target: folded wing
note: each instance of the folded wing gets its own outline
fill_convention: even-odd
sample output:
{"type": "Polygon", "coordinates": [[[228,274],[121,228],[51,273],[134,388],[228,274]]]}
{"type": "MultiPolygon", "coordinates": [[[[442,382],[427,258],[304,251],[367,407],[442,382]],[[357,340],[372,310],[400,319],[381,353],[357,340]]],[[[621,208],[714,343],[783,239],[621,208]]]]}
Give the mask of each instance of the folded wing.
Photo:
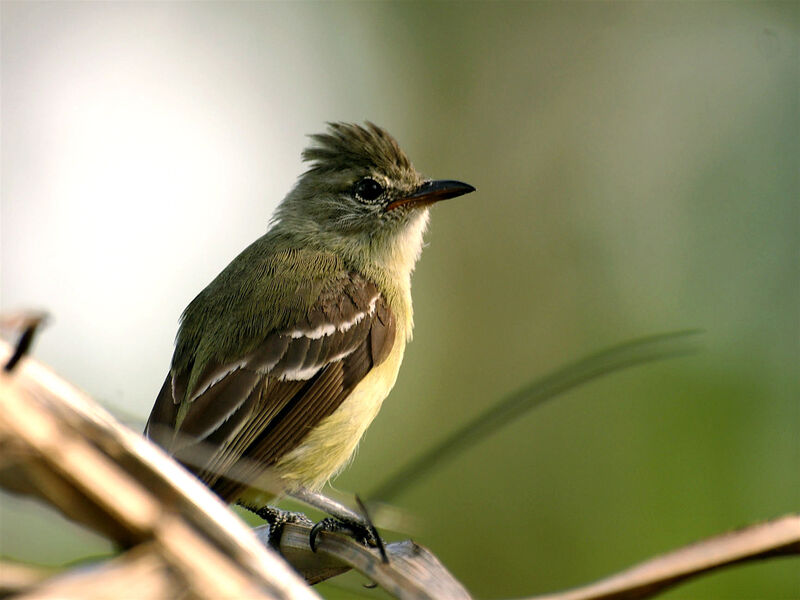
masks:
{"type": "Polygon", "coordinates": [[[146,434],[169,451],[227,501],[234,501],[246,484],[298,445],[309,431],[334,411],[371,369],[385,360],[395,342],[396,322],[386,301],[375,284],[356,273],[347,273],[337,278],[324,288],[316,302],[292,326],[270,332],[254,350],[232,361],[206,365],[189,394],[185,390],[191,373],[169,373],[159,394],[145,430],[146,434]]]}

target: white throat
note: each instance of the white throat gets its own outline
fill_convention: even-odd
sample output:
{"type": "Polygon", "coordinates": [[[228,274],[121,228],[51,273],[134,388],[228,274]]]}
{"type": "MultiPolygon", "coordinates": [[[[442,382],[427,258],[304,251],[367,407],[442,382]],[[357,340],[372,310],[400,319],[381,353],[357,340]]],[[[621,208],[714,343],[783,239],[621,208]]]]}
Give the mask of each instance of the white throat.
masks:
{"type": "Polygon", "coordinates": [[[378,259],[386,270],[390,272],[398,279],[406,283],[406,288],[410,287],[410,276],[414,269],[415,265],[421,254],[423,246],[423,238],[429,222],[429,210],[426,208],[418,211],[409,224],[397,236],[387,252],[378,259]]]}

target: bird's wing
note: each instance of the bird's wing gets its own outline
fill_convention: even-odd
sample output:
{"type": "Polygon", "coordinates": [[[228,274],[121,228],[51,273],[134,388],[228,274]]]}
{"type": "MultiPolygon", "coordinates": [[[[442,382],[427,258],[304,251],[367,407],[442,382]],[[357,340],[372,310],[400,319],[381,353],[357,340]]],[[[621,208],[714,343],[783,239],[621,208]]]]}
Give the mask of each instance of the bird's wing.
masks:
{"type": "Polygon", "coordinates": [[[334,411],[372,368],[385,360],[395,342],[396,322],[387,302],[375,284],[358,274],[350,272],[335,278],[325,286],[316,301],[293,325],[270,332],[254,350],[234,361],[206,365],[189,395],[184,397],[190,374],[169,372],[146,426],[146,434],[166,448],[225,499],[232,501],[243,487],[241,483],[272,465],[301,442],[307,433],[334,411]],[[234,476],[228,473],[235,464],[237,468],[234,476]]]}

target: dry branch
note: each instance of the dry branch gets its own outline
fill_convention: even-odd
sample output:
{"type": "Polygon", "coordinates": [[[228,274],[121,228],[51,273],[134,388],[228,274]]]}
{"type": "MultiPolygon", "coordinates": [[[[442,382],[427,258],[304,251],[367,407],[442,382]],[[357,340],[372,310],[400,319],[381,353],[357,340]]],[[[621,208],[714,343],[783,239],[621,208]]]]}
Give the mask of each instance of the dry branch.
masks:
{"type": "Polygon", "coordinates": [[[3,597],[21,589],[30,588],[52,576],[54,572],[53,569],[20,564],[6,561],[0,561],[0,597],[3,597]]]}
{"type": "MultiPolygon", "coordinates": [[[[133,596],[143,598],[314,598],[318,597],[277,554],[266,548],[267,526],[249,530],[218,498],[158,448],[120,424],[84,394],[38,362],[22,357],[11,372],[0,372],[0,486],[37,497],[115,541],[128,550],[112,560],[90,568],[85,567],[46,579],[47,572],[0,562],[0,593],[23,592],[18,598],[80,598],[133,596]]],[[[585,587],[530,600],[610,600],[651,597],[683,580],[727,566],[779,556],[800,554],[800,515],[791,515],[692,544],[585,587]]],[[[354,567],[398,598],[441,599],[470,598],[467,592],[429,551],[409,541],[387,545],[390,563],[384,563],[378,553],[347,538],[322,532],[317,554],[308,545],[310,527],[298,524],[286,525],[280,543],[284,556],[311,582],[318,582],[354,567]]],[[[15,353],[7,343],[0,341],[0,362],[4,363],[15,353]]]]}
{"type": "MultiPolygon", "coordinates": [[[[121,425],[87,396],[38,363],[23,357],[12,373],[0,375],[0,446],[4,450],[0,462],[0,486],[45,500],[71,518],[85,524],[131,550],[109,563],[61,576],[35,588],[35,597],[81,597],[77,591],[117,577],[129,594],[144,598],[175,597],[177,589],[198,598],[306,598],[317,597],[283,560],[265,547],[217,497],[149,441],[121,425]]],[[[429,551],[410,542],[389,545],[390,564],[383,563],[379,554],[347,538],[322,533],[317,554],[308,545],[310,529],[302,526],[286,526],[280,547],[306,579],[315,583],[355,567],[398,598],[419,599],[470,598],[465,590],[429,551]]],[[[0,362],[11,354],[11,347],[0,341],[0,362]]],[[[268,528],[258,528],[255,533],[266,542],[268,528]]]]}
{"type": "Polygon", "coordinates": [[[75,569],[53,577],[28,591],[15,596],[15,600],[41,600],[59,598],[80,598],[84,600],[98,600],[112,598],[127,598],[133,595],[139,600],[179,599],[190,597],[189,589],[178,580],[171,572],[169,566],[160,556],[158,549],[146,542],[114,559],[89,568],[75,569]]]}
{"type": "MultiPolygon", "coordinates": [[[[0,483],[9,489],[38,496],[71,517],[107,535],[125,547],[147,544],[167,566],[177,585],[196,598],[312,598],[317,597],[282,559],[259,543],[248,528],[208,490],[154,446],[121,425],[86,396],[45,367],[24,357],[12,373],[0,373],[0,443],[4,458],[0,471],[0,483]]],[[[5,361],[13,352],[5,342],[0,343],[0,360],[5,361]]]]}
{"type": "MultiPolygon", "coordinates": [[[[319,535],[317,553],[312,551],[309,544],[310,525],[290,524],[285,526],[280,543],[281,552],[293,566],[303,573],[307,580],[315,583],[353,568],[369,578],[379,586],[397,598],[424,599],[468,600],[471,596],[430,551],[410,540],[388,544],[385,548],[390,562],[384,562],[376,550],[367,548],[350,538],[323,532],[319,535]]],[[[255,528],[258,537],[266,542],[269,534],[269,526],[255,528]]]]}
{"type": "Polygon", "coordinates": [[[533,597],[528,600],[623,600],[653,597],[662,591],[688,579],[732,565],[781,556],[800,555],[800,515],[789,515],[710,538],[649,560],[624,571],[589,585],[564,592],[533,597]]]}

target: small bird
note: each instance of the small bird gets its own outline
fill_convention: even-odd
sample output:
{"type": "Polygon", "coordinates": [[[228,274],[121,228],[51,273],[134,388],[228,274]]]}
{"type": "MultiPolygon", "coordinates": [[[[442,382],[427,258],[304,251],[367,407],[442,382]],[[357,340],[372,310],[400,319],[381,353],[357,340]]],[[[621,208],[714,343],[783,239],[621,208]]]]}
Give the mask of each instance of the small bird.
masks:
{"type": "Polygon", "coordinates": [[[474,191],[474,187],[458,181],[425,179],[415,168],[388,132],[369,122],[364,125],[331,122],[326,133],[310,136],[314,143],[301,154],[310,166],[276,210],[268,232],[245,249],[189,304],[182,315],[171,366],[148,420],[144,433],[174,456],[224,500],[258,510],[280,493],[301,489],[316,491],[345,465],[394,384],[413,325],[410,276],[419,257],[432,203],[474,191]]]}

